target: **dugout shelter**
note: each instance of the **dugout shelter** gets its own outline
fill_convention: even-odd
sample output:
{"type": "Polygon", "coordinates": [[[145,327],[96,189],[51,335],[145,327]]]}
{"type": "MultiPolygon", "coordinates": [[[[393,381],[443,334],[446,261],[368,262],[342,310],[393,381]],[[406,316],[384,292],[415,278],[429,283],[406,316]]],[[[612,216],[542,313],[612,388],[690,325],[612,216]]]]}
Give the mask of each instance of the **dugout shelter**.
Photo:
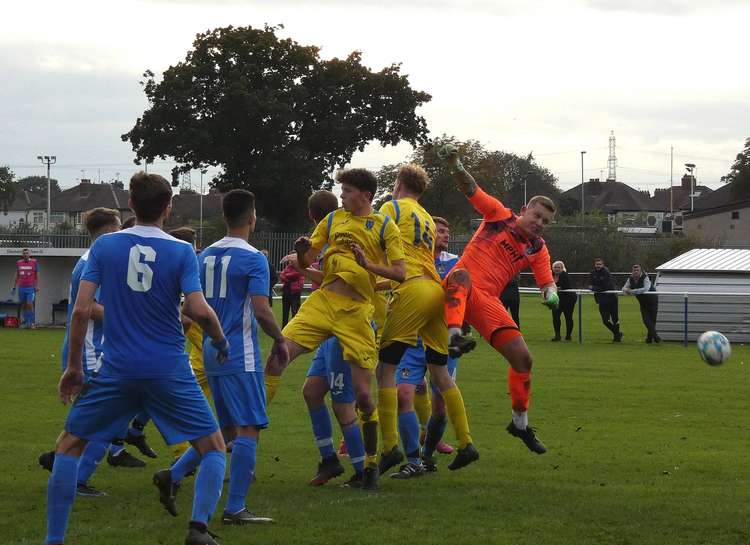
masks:
{"type": "Polygon", "coordinates": [[[715,329],[726,335],[730,342],[750,343],[750,249],[693,249],[657,267],[656,289],[659,294],[659,307],[657,321],[657,331],[662,340],[695,341],[702,332],[715,329]]]}

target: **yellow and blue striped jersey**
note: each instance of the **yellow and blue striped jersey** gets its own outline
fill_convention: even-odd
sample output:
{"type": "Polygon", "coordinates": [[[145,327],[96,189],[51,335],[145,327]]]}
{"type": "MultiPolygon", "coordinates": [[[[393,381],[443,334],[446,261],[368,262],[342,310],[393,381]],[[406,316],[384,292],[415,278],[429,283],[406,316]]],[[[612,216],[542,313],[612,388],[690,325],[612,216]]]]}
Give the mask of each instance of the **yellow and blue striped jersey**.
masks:
{"type": "Polygon", "coordinates": [[[440,278],[436,270],[434,260],[434,242],[436,234],[436,228],[431,216],[414,198],[403,198],[389,201],[382,205],[380,212],[391,218],[398,228],[404,249],[406,273],[406,279],[422,276],[427,276],[440,283],[440,278]]]}
{"type": "Polygon", "coordinates": [[[376,263],[391,262],[405,258],[398,228],[390,218],[377,212],[364,216],[355,216],[343,209],[339,209],[332,212],[318,224],[311,238],[312,246],[318,250],[325,249],[322,268],[324,276],[321,288],[339,278],[351,286],[363,297],[369,301],[373,300],[376,277],[357,263],[351,246],[354,242],[362,248],[368,260],[376,263]]]}

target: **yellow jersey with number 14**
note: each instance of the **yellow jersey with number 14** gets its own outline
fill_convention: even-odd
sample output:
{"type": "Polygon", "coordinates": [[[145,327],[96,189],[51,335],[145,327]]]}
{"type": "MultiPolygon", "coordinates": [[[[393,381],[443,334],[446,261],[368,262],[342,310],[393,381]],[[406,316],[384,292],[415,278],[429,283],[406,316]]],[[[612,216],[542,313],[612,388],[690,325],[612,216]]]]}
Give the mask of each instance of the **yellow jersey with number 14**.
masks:
{"type": "Polygon", "coordinates": [[[320,287],[324,287],[339,277],[355,289],[359,294],[369,302],[373,301],[376,278],[374,274],[366,270],[357,263],[351,246],[354,242],[361,247],[368,260],[375,263],[381,263],[386,260],[391,263],[405,258],[398,228],[390,218],[378,212],[374,212],[365,216],[355,216],[343,209],[339,209],[332,212],[318,224],[311,238],[312,246],[319,250],[325,249],[323,264],[324,277],[320,287]]]}
{"type": "Polygon", "coordinates": [[[403,198],[389,201],[382,205],[380,212],[391,218],[398,228],[404,249],[406,274],[406,279],[422,276],[426,276],[440,283],[440,278],[435,267],[434,258],[434,243],[436,235],[436,228],[430,214],[413,198],[403,198]]]}

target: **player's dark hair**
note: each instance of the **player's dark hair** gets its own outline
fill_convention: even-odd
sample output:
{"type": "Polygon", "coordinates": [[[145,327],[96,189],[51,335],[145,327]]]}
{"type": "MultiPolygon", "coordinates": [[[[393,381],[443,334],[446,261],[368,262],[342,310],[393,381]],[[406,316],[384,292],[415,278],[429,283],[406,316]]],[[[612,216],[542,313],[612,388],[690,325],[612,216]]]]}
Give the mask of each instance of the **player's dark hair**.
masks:
{"type": "Polygon", "coordinates": [[[97,207],[85,212],[82,218],[82,223],[89,234],[92,237],[101,232],[103,228],[117,224],[120,217],[119,212],[113,209],[101,207],[97,207]]]}
{"type": "Polygon", "coordinates": [[[429,176],[422,166],[412,163],[402,165],[399,169],[396,179],[400,182],[411,192],[417,195],[422,195],[429,184],[429,176]]]}
{"type": "Polygon", "coordinates": [[[308,200],[308,208],[311,219],[317,224],[321,221],[331,212],[335,210],[339,207],[338,199],[335,194],[327,190],[320,190],[313,193],[308,200]]]}
{"type": "Polygon", "coordinates": [[[169,234],[175,238],[189,243],[194,246],[196,242],[196,230],[192,228],[187,226],[183,226],[169,231],[169,234]]]}
{"type": "Polygon", "coordinates": [[[139,222],[150,223],[155,222],[164,212],[171,203],[172,195],[172,189],[170,183],[163,177],[157,174],[140,171],[132,176],[129,187],[130,197],[134,212],[139,222]]]}
{"type": "Polygon", "coordinates": [[[127,229],[132,227],[135,226],[136,221],[136,217],[134,216],[129,216],[122,224],[122,229],[127,229]]]}
{"type": "Polygon", "coordinates": [[[337,171],[336,180],[340,183],[350,185],[362,191],[369,191],[371,195],[369,199],[371,203],[377,191],[377,179],[373,173],[363,168],[354,168],[337,171]]]}
{"type": "Polygon", "coordinates": [[[228,227],[233,228],[241,227],[247,223],[249,219],[255,215],[255,197],[252,192],[242,189],[234,189],[225,194],[222,202],[223,214],[228,227]]]}

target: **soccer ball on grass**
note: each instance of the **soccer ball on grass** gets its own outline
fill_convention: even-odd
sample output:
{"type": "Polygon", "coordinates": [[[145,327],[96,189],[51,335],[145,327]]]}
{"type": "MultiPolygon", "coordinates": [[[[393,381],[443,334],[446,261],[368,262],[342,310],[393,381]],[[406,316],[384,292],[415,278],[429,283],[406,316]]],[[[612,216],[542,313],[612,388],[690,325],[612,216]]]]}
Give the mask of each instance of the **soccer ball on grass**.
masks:
{"type": "Polygon", "coordinates": [[[697,341],[697,348],[702,359],[708,364],[712,366],[719,366],[728,360],[731,355],[731,346],[727,338],[721,333],[717,331],[707,331],[700,335],[697,341]]]}

